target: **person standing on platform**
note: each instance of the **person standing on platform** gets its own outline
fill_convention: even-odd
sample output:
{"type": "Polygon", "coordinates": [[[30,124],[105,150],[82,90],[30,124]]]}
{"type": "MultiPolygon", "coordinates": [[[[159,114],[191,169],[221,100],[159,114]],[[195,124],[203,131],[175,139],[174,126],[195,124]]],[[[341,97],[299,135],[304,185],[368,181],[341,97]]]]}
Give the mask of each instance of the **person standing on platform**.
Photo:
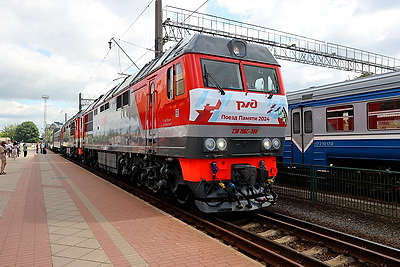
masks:
{"type": "Polygon", "coordinates": [[[18,143],[14,142],[12,148],[12,152],[11,157],[15,160],[17,156],[17,144],[18,143]]]}
{"type": "Polygon", "coordinates": [[[5,167],[7,163],[6,158],[6,142],[2,141],[0,144],[0,158],[1,162],[0,175],[2,175],[7,174],[4,171],[5,167]]]}
{"type": "Polygon", "coordinates": [[[37,142],[36,147],[36,153],[38,153],[39,149],[39,142],[37,142]]]}
{"type": "Polygon", "coordinates": [[[12,151],[12,143],[10,142],[6,144],[6,149],[7,151],[6,152],[9,158],[11,157],[12,151]]]}
{"type": "Polygon", "coordinates": [[[26,143],[24,143],[23,147],[24,157],[27,157],[28,147],[26,143]]]}

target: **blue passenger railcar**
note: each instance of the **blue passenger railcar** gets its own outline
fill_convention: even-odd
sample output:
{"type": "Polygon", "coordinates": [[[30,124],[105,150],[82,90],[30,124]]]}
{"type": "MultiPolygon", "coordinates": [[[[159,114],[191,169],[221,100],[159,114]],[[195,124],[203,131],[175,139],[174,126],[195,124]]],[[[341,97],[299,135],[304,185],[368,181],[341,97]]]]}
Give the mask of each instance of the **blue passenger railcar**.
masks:
{"type": "Polygon", "coordinates": [[[371,76],[364,78],[291,92],[287,93],[289,108],[289,123],[287,127],[283,162],[288,163],[322,165],[333,165],[355,167],[399,169],[400,161],[400,71],[384,74],[371,76]]]}

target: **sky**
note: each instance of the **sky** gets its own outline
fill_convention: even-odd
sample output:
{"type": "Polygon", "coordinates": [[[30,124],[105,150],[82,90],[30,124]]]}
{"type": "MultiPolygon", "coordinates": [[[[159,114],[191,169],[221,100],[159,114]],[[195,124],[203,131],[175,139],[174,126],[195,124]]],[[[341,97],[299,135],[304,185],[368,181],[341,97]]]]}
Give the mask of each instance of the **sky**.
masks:
{"type": "MultiPolygon", "coordinates": [[[[78,111],[78,96],[81,92],[84,98],[94,98],[108,91],[116,82],[121,81],[121,73],[133,74],[138,70],[114,43],[110,50],[108,42],[114,38],[139,68],[143,66],[154,57],[154,0],[67,0],[63,1],[51,0],[0,0],[0,108],[0,129],[11,124],[19,124],[25,121],[33,121],[42,133],[44,124],[44,103],[43,96],[48,96],[47,105],[47,123],[63,122],[66,114],[69,119],[78,111]]],[[[304,0],[300,1],[280,0],[193,0],[189,1],[177,0],[163,0],[163,7],[167,5],[190,10],[194,10],[200,7],[199,12],[227,18],[324,41],[347,46],[400,59],[400,31],[396,28],[400,23],[400,0],[304,0]]],[[[352,79],[360,74],[279,60],[286,90],[290,91],[352,79]]]]}

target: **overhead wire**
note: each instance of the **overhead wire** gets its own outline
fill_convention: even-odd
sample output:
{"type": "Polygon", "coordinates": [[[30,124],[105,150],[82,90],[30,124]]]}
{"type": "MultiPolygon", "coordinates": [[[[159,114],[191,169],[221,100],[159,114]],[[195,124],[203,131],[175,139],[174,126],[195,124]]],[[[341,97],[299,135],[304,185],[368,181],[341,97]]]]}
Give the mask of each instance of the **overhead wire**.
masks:
{"type": "MultiPolygon", "coordinates": [[[[118,41],[127,43],[134,46],[140,48],[148,50],[135,61],[138,61],[144,57],[150,52],[154,52],[154,45],[150,48],[146,48],[126,41],[121,40],[122,38],[135,24],[150,7],[150,6],[154,1],[155,0],[151,0],[136,18],[128,27],[122,34],[118,39],[118,41]]],[[[102,66],[109,55],[109,54],[111,50],[111,46],[110,49],[107,51],[105,55],[99,63],[94,71],[83,87],[82,91],[84,92],[86,87],[96,74],[101,66],[102,66]]],[[[124,71],[122,71],[121,64],[120,55],[118,54],[119,58],[118,57],[119,67],[120,73],[124,73],[134,65],[137,67],[137,65],[132,61],[133,63],[128,66],[124,71]]],[[[206,0],[194,11],[184,20],[186,20],[193,14],[206,4],[209,0],[206,0]]],[[[114,80],[110,82],[104,87],[104,88],[99,91],[101,92],[108,87],[116,80],[114,80]]],[[[72,103],[76,101],[76,97],[75,99],[71,101],[70,106],[72,106],[72,103]]]]}

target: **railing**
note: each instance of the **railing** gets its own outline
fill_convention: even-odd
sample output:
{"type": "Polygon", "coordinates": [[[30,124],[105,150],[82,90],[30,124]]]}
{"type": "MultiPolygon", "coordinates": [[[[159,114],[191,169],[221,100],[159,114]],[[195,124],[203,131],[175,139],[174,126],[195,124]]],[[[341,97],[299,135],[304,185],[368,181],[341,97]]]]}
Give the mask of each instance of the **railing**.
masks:
{"type": "Polygon", "coordinates": [[[336,167],[305,165],[291,164],[284,163],[279,165],[279,173],[274,186],[275,190],[278,194],[305,199],[307,199],[314,203],[324,203],[384,216],[389,217],[400,218],[400,172],[336,167]]]}
{"type": "Polygon", "coordinates": [[[170,40],[178,41],[182,38],[193,32],[198,32],[227,37],[232,38],[237,38],[264,45],[271,51],[276,58],[291,61],[349,71],[364,73],[382,73],[397,70],[400,65],[399,59],[355,48],[314,39],[243,22],[174,7],[166,6],[163,10],[163,24],[165,31],[165,41],[170,40]]]}

